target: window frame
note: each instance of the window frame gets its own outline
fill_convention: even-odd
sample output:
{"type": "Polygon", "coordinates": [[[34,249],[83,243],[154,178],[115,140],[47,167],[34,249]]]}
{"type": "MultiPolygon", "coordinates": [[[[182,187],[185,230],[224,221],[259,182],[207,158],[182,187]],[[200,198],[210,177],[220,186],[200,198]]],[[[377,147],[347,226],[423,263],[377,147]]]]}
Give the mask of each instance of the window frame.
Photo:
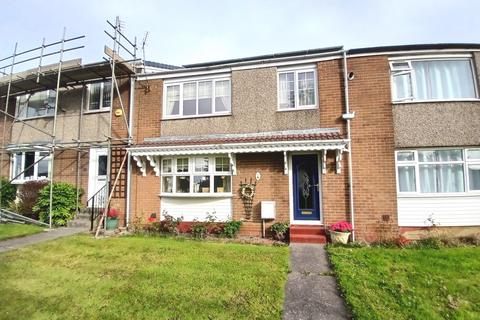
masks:
{"type": "Polygon", "coordinates": [[[112,86],[113,85],[111,80],[106,81],[98,82],[87,84],[86,96],[87,94],[85,113],[91,113],[106,112],[110,111],[112,103],[112,99],[110,96],[110,104],[107,108],[103,106],[104,93],[105,83],[110,82],[112,86]],[[100,97],[100,104],[99,102],[100,108],[98,109],[90,109],[91,90],[91,86],[95,84],[101,84],[100,97]]]}
{"type": "Polygon", "coordinates": [[[16,176],[15,172],[17,161],[16,155],[21,152],[22,156],[21,161],[21,166],[22,174],[11,182],[17,184],[22,184],[29,181],[49,181],[51,174],[51,159],[52,161],[51,154],[47,151],[41,151],[27,150],[25,151],[20,151],[11,153],[10,165],[11,163],[10,174],[10,179],[12,179],[16,176]],[[26,153],[34,153],[34,162],[35,164],[33,168],[34,169],[33,178],[29,179],[25,179],[24,175],[25,165],[26,153]],[[49,155],[43,159],[48,161],[48,177],[38,177],[38,168],[39,162],[37,162],[41,157],[42,159],[41,153],[49,153],[49,155]]]}
{"type": "Polygon", "coordinates": [[[21,98],[29,95],[33,95],[46,92],[48,97],[47,99],[51,97],[52,91],[54,94],[55,90],[49,89],[32,93],[23,94],[16,96],[15,113],[16,118],[20,119],[21,120],[28,120],[40,118],[54,117],[55,109],[55,104],[53,107],[53,114],[48,114],[33,116],[30,117],[27,115],[28,111],[28,102],[27,105],[27,109],[26,116],[20,116],[19,101],[21,98]]]}
{"type": "Polygon", "coordinates": [[[206,117],[227,116],[232,114],[232,83],[231,76],[223,74],[216,76],[202,77],[188,78],[180,80],[177,79],[173,80],[165,80],[163,87],[162,112],[162,120],[180,119],[199,118],[206,117]],[[228,81],[230,90],[230,110],[216,112],[216,82],[228,81]],[[196,115],[183,115],[184,84],[195,83],[196,87],[196,115]],[[212,102],[211,107],[211,113],[205,114],[199,114],[199,83],[203,82],[211,82],[212,86],[211,95],[212,102]],[[178,115],[167,115],[167,101],[168,97],[167,93],[168,87],[179,85],[179,111],[178,115]]]}
{"type": "Polygon", "coordinates": [[[216,171],[215,164],[215,158],[228,158],[228,155],[218,154],[209,154],[205,155],[185,155],[162,157],[161,161],[160,180],[160,196],[171,197],[190,197],[194,198],[199,197],[232,197],[232,172],[230,163],[229,165],[229,171],[216,171]],[[230,176],[230,192],[215,192],[214,185],[215,176],[230,176]],[[195,184],[194,179],[198,176],[209,176],[209,192],[195,192],[194,187],[195,184]],[[181,176],[187,176],[190,178],[189,185],[189,192],[177,192],[177,184],[176,179],[181,176]],[[195,158],[208,158],[208,171],[195,171],[195,158]],[[188,158],[188,172],[177,172],[177,160],[182,158],[188,158]],[[172,184],[171,188],[172,192],[164,192],[164,177],[171,177],[172,184]],[[164,172],[163,163],[164,160],[171,160],[171,172],[164,172]]]}
{"type": "Polygon", "coordinates": [[[420,103],[451,101],[476,101],[480,100],[476,70],[472,55],[444,55],[442,56],[407,57],[400,57],[389,60],[391,93],[392,103],[397,104],[420,103]],[[412,65],[412,62],[421,61],[453,61],[455,60],[464,61],[468,60],[469,61],[475,94],[475,98],[462,98],[440,99],[417,99],[416,80],[415,70],[412,65]],[[394,75],[410,74],[411,84],[410,82],[412,97],[409,99],[396,99],[397,94],[395,85],[394,84],[394,75]],[[408,69],[399,69],[395,70],[394,63],[408,63],[409,67],[408,69]]]}
{"type": "Polygon", "coordinates": [[[309,65],[307,66],[301,66],[285,68],[278,68],[276,80],[277,80],[277,111],[280,112],[319,109],[318,77],[316,65],[309,65]],[[314,94],[315,104],[303,106],[299,106],[299,101],[298,78],[298,73],[302,73],[305,72],[313,72],[314,76],[314,94]],[[280,108],[280,74],[291,73],[292,71],[294,74],[294,86],[295,100],[293,108],[280,108]]]}
{"type": "Polygon", "coordinates": [[[401,149],[395,151],[395,169],[396,185],[397,197],[431,197],[454,196],[463,196],[480,195],[480,190],[470,190],[470,184],[468,172],[468,166],[471,164],[480,164],[480,159],[467,159],[467,157],[469,150],[473,150],[480,149],[480,147],[442,147],[438,148],[401,149]],[[463,183],[464,191],[456,192],[448,192],[426,193],[420,191],[420,164],[463,164],[463,183]],[[461,150],[462,154],[462,160],[443,161],[431,162],[433,161],[421,162],[419,160],[418,152],[425,151],[440,151],[443,150],[461,150]],[[404,166],[415,166],[415,192],[400,192],[400,183],[398,173],[398,168],[404,166]],[[414,160],[402,161],[398,160],[397,155],[402,152],[413,152],[414,156],[414,160]]]}

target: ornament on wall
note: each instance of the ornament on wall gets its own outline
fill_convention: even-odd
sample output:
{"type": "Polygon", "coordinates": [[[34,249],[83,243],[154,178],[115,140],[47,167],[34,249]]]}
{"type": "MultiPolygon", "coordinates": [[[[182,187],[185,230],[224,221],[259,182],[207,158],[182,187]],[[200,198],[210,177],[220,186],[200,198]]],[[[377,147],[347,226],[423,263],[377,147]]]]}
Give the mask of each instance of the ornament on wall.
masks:
{"type": "Polygon", "coordinates": [[[257,182],[253,183],[251,178],[250,177],[250,182],[248,184],[246,179],[245,177],[245,181],[240,183],[240,196],[243,202],[245,211],[246,217],[247,220],[251,219],[253,211],[253,201],[255,194],[256,187],[256,183],[257,182]]]}

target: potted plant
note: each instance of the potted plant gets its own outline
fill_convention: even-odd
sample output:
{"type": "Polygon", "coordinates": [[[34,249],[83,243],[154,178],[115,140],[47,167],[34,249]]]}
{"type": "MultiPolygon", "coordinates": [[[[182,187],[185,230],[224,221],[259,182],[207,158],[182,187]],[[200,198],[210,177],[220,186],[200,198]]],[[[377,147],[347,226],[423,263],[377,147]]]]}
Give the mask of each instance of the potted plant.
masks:
{"type": "Polygon", "coordinates": [[[119,214],[118,210],[112,208],[107,212],[106,225],[106,229],[109,230],[113,230],[117,228],[118,226],[118,218],[119,214]]]}
{"type": "Polygon", "coordinates": [[[353,229],[351,224],[345,221],[341,221],[331,225],[329,229],[330,229],[330,235],[332,243],[338,243],[347,244],[348,242],[349,237],[353,229]]]}
{"type": "Polygon", "coordinates": [[[282,241],[284,241],[286,237],[289,228],[289,224],[286,222],[275,222],[270,228],[271,231],[275,240],[282,241]]]}
{"type": "Polygon", "coordinates": [[[151,213],[148,219],[146,220],[150,223],[156,222],[157,219],[156,214],[157,213],[151,213]]]}

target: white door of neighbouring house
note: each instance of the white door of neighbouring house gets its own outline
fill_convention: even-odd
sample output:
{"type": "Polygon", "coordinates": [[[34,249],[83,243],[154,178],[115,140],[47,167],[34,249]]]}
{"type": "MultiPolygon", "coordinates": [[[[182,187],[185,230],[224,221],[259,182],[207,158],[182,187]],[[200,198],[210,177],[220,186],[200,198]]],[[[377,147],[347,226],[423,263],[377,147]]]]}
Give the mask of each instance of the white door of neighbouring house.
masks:
{"type": "MultiPolygon", "coordinates": [[[[95,195],[100,189],[104,187],[107,181],[107,149],[103,148],[90,148],[89,166],[89,170],[88,193],[88,199],[95,195]]],[[[104,205],[99,203],[94,203],[95,207],[104,205]]],[[[91,202],[87,205],[91,206],[93,204],[91,202]]]]}

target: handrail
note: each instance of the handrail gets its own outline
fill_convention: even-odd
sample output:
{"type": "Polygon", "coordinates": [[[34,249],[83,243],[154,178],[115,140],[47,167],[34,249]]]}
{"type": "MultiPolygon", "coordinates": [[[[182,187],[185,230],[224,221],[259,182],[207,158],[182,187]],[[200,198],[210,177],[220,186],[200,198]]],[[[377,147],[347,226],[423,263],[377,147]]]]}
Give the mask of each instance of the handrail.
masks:
{"type": "Polygon", "coordinates": [[[90,230],[92,231],[94,226],[94,222],[102,212],[104,210],[103,205],[104,205],[107,191],[107,186],[106,184],[101,188],[92,196],[87,200],[87,204],[90,208],[90,230]],[[98,204],[97,206],[94,204],[98,204]]]}

